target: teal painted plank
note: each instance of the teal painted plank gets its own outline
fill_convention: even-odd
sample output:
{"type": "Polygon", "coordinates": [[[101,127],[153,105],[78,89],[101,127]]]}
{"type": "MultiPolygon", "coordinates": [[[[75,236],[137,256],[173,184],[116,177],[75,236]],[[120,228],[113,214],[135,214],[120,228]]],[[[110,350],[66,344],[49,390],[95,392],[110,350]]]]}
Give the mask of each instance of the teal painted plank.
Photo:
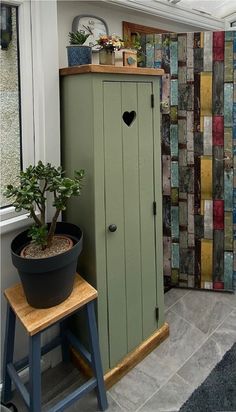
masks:
{"type": "Polygon", "coordinates": [[[232,211],[233,207],[233,169],[229,169],[231,170],[225,170],[224,173],[224,206],[225,210],[230,211],[232,211]]]}
{"type": "Polygon", "coordinates": [[[178,269],[179,267],[179,243],[172,243],[171,256],[171,264],[172,268],[178,269]]]}
{"type": "Polygon", "coordinates": [[[170,46],[170,72],[172,76],[178,74],[178,42],[176,41],[171,41],[170,46]]]}
{"type": "Polygon", "coordinates": [[[172,161],[171,164],[171,187],[179,187],[179,183],[178,166],[178,162],[176,161],[172,161]]]}
{"type": "Polygon", "coordinates": [[[231,127],[233,124],[233,83],[225,83],[224,86],[224,127],[231,127]]]}
{"type": "Polygon", "coordinates": [[[171,237],[174,239],[178,239],[179,237],[179,207],[177,206],[172,206],[171,209],[171,237]]]}
{"type": "Polygon", "coordinates": [[[177,157],[178,155],[178,125],[176,124],[171,124],[170,127],[170,138],[171,156],[173,157],[177,157]]]}
{"type": "MultiPolygon", "coordinates": [[[[142,114],[143,97],[139,96],[140,101],[138,103],[137,94],[137,85],[132,82],[122,82],[122,94],[121,99],[122,103],[121,112],[129,111],[133,110],[137,113],[136,118],[132,125],[129,127],[122,121],[123,173],[124,197],[124,232],[125,236],[124,240],[125,250],[126,294],[127,318],[127,332],[128,352],[134,349],[142,340],[142,303],[141,298],[142,294],[140,240],[141,242],[140,225],[140,216],[139,203],[140,199],[139,188],[139,125],[140,119],[147,127],[147,121],[142,114]]],[[[151,94],[149,86],[149,96],[151,94]]]]}
{"type": "Polygon", "coordinates": [[[228,290],[232,290],[233,286],[233,253],[231,252],[225,252],[224,255],[224,289],[228,290]]]}
{"type": "Polygon", "coordinates": [[[143,330],[143,339],[148,338],[154,331],[157,327],[157,323],[155,315],[155,307],[157,304],[157,270],[155,260],[155,245],[154,241],[155,237],[155,223],[152,210],[152,203],[154,199],[154,189],[153,172],[154,168],[153,157],[153,112],[149,105],[150,95],[152,91],[151,84],[140,83],[138,86],[138,109],[141,115],[138,119],[138,125],[139,167],[140,195],[139,201],[140,215],[140,234],[141,232],[140,243],[141,269],[142,275],[142,308],[143,330]]]}
{"type": "Polygon", "coordinates": [[[171,105],[173,106],[177,106],[178,104],[178,80],[171,80],[171,105]]]}
{"type": "Polygon", "coordinates": [[[124,236],[124,205],[123,182],[122,135],[121,120],[121,116],[114,116],[114,113],[121,113],[121,83],[107,82],[104,85],[104,111],[105,115],[104,122],[105,167],[105,190],[106,226],[107,269],[108,299],[109,332],[110,354],[110,367],[114,367],[116,363],[122,359],[127,353],[127,333],[126,286],[125,259],[124,236]],[[108,226],[113,223],[117,225],[118,229],[115,233],[109,232],[108,226]]]}

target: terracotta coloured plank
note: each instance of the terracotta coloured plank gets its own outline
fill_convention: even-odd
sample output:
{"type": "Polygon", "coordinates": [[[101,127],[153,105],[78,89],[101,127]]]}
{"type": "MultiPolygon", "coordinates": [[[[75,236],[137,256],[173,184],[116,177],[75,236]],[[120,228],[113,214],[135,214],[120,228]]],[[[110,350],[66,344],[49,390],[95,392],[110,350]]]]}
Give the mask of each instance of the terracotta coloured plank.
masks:
{"type": "Polygon", "coordinates": [[[212,73],[206,72],[202,72],[201,74],[200,87],[200,110],[201,116],[210,116],[212,113],[212,73]]]}
{"type": "Polygon", "coordinates": [[[213,226],[214,230],[223,230],[224,228],[224,200],[214,200],[213,203],[213,226]]]}
{"type": "Polygon", "coordinates": [[[166,195],[170,196],[171,192],[171,159],[169,155],[163,155],[162,158],[163,179],[163,195],[166,195]]]}
{"type": "Polygon", "coordinates": [[[213,133],[213,145],[222,146],[224,145],[224,117],[222,116],[213,116],[213,127],[212,125],[213,133]]]}
{"type": "Polygon", "coordinates": [[[223,31],[219,31],[217,32],[213,32],[213,60],[216,61],[223,61],[224,59],[224,33],[223,31]]]}
{"type": "Polygon", "coordinates": [[[216,199],[223,199],[224,193],[224,169],[223,165],[224,161],[224,150],[223,146],[213,146],[213,198],[216,199]]]}
{"type": "Polygon", "coordinates": [[[170,75],[168,74],[164,74],[166,75],[162,76],[162,103],[161,110],[162,108],[162,113],[167,114],[169,114],[170,110],[170,75]]]}

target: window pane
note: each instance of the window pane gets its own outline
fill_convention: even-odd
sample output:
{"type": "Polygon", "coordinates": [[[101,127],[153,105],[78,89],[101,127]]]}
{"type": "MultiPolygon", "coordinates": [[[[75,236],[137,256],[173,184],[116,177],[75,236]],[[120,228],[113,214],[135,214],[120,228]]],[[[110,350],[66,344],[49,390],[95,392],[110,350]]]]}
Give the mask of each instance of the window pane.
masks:
{"type": "Polygon", "coordinates": [[[0,203],[0,207],[6,207],[11,202],[3,196],[3,190],[7,184],[16,184],[19,173],[21,169],[21,135],[20,112],[20,92],[19,69],[18,31],[17,28],[18,24],[17,11],[17,7],[1,5],[1,40],[0,61],[0,107],[1,141],[1,153],[0,172],[1,180],[0,203]]]}

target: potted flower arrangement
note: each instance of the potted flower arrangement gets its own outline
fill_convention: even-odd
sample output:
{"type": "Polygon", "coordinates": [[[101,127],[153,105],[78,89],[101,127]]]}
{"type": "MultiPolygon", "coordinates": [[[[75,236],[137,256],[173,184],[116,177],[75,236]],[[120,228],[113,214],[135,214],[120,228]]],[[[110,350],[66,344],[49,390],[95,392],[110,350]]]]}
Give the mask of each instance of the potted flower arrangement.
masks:
{"type": "Polygon", "coordinates": [[[84,28],[86,30],[82,30],[74,32],[69,32],[69,40],[70,44],[71,45],[67,46],[68,64],[70,66],[89,64],[91,64],[92,60],[92,49],[90,45],[86,45],[84,44],[88,38],[89,36],[93,34],[89,26],[84,28]]]}
{"type": "Polygon", "coordinates": [[[123,60],[123,65],[126,66],[133,67],[137,67],[138,55],[138,53],[141,49],[141,42],[139,33],[134,34],[131,39],[129,38],[125,38],[124,41],[123,60]]]}
{"type": "Polygon", "coordinates": [[[114,65],[115,63],[115,52],[116,50],[120,50],[123,46],[123,40],[118,36],[114,34],[110,35],[104,35],[100,36],[97,42],[100,46],[101,47],[99,53],[99,63],[105,65],[114,65]]]}
{"type": "Polygon", "coordinates": [[[65,211],[68,199],[73,196],[80,196],[84,174],[83,170],[75,171],[74,180],[64,176],[64,171],[59,167],[54,167],[49,163],[44,165],[40,160],[36,166],[29,166],[26,170],[21,172],[19,178],[19,186],[8,185],[4,193],[6,197],[11,199],[16,211],[25,210],[29,212],[29,217],[33,218],[34,222],[30,229],[22,232],[13,239],[11,246],[12,261],[18,271],[27,300],[30,305],[37,308],[45,308],[59,304],[69,296],[72,290],[77,266],[78,257],[81,252],[83,235],[80,229],[73,224],[62,222],[57,222],[60,212],[65,211]],[[52,199],[52,205],[55,211],[51,223],[46,224],[46,206],[47,198],[52,199]]]}

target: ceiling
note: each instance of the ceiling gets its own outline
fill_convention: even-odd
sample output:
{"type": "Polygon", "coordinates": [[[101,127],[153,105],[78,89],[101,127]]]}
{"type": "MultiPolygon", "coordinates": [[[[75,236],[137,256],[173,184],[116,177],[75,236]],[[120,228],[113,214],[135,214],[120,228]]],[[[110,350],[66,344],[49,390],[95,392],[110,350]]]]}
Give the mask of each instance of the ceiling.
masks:
{"type": "Polygon", "coordinates": [[[159,1],[153,0],[156,2],[166,3],[172,4],[176,3],[175,7],[182,7],[186,9],[198,10],[216,17],[225,17],[235,12],[236,12],[236,0],[197,0],[199,1],[193,0],[157,0],[159,1]]]}

